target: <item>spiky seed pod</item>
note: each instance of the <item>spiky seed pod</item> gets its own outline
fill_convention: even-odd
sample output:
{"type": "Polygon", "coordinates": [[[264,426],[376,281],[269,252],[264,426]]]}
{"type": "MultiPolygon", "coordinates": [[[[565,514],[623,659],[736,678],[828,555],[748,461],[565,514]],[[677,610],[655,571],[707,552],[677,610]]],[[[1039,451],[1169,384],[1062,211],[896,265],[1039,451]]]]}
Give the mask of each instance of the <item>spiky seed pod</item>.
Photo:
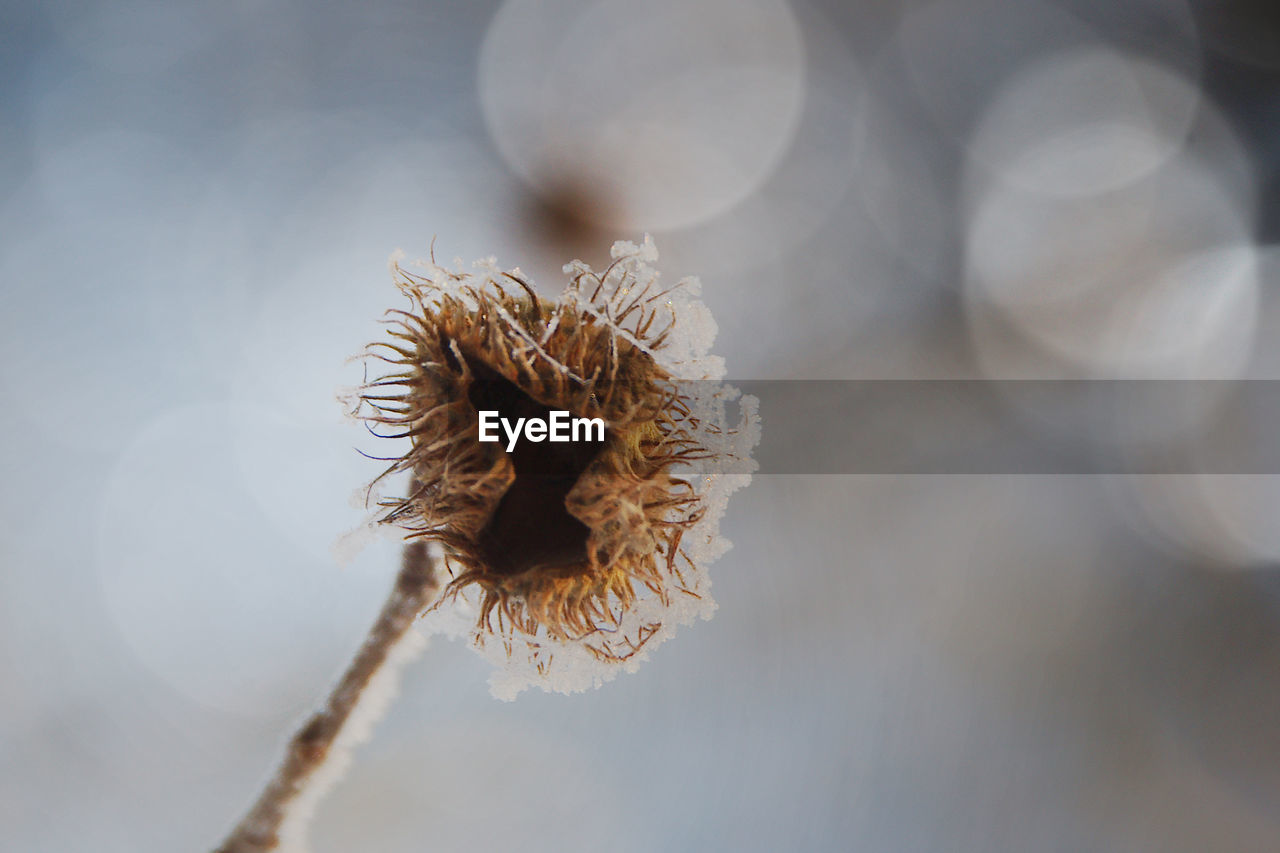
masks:
{"type": "MultiPolygon", "coordinates": [[[[671,346],[681,331],[680,307],[697,314],[702,308],[677,291],[697,289],[692,279],[665,291],[645,261],[657,259],[651,241],[642,246],[615,244],[613,265],[599,275],[579,263],[565,267],[571,282],[557,300],[540,297],[519,271],[500,272],[490,261],[476,274],[447,271],[432,264],[420,275],[393,264],[396,284],[411,302],[408,310],[390,312],[390,340],[371,344],[370,355],[391,366],[391,372],[362,387],[359,411],[371,427],[411,441],[410,449],[382,473],[410,472],[412,486],[405,496],[381,502],[379,521],[402,526],[410,537],[440,542],[451,577],[445,600],[476,594],[473,636],[480,646],[497,635],[506,656],[526,659],[542,677],[553,674],[556,652],[584,651],[602,665],[626,662],[664,633],[665,616],[687,621],[687,604],[673,610],[675,596],[701,602],[708,586],[687,546],[724,545],[712,529],[696,543],[688,536],[721,507],[706,502],[716,478],[690,475],[695,467],[726,451],[725,436],[738,435],[737,450],[754,445],[754,408],[735,432],[723,424],[723,398],[710,410],[673,371],[684,369],[684,379],[709,379],[704,345],[671,346]],[[546,418],[553,409],[605,421],[605,440],[564,443],[480,442],[481,410],[498,410],[504,418],[546,418]]],[[[557,687],[580,690],[583,679],[571,677],[557,687]]],[[[710,614],[710,598],[691,609],[710,614]]]]}

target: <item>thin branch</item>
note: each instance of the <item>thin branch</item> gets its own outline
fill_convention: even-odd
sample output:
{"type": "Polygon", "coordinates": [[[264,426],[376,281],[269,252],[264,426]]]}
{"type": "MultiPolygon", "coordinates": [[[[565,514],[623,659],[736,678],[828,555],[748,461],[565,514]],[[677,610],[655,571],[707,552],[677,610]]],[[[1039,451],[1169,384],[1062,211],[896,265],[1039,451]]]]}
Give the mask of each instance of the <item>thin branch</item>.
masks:
{"type": "Polygon", "coordinates": [[[347,758],[345,749],[362,739],[356,724],[367,719],[369,706],[388,697],[394,686],[395,664],[408,655],[399,654],[417,635],[409,631],[418,615],[432,602],[439,585],[425,541],[415,541],[405,546],[402,566],[392,591],[370,633],[320,711],[316,712],[291,739],[282,763],[251,809],[215,853],[263,853],[278,850],[284,835],[302,835],[310,809],[326,789],[323,783],[336,781],[336,774],[329,773],[347,758]],[[374,681],[388,681],[387,690],[369,689],[374,681]],[[361,704],[358,721],[351,718],[361,704]]]}

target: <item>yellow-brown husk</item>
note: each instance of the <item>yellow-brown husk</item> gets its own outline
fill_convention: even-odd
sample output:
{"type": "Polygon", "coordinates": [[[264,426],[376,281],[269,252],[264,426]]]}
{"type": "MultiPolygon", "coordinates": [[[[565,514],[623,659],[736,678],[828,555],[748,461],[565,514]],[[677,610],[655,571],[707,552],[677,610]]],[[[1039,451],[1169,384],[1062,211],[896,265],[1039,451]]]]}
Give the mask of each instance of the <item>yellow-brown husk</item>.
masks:
{"type": "MultiPolygon", "coordinates": [[[[411,310],[390,312],[391,341],[371,345],[371,355],[393,365],[394,372],[364,386],[360,397],[368,423],[393,427],[413,445],[383,473],[412,472],[408,495],[383,502],[381,521],[405,527],[412,536],[441,542],[452,578],[446,597],[474,584],[481,592],[479,627],[491,633],[495,616],[499,629],[560,642],[615,628],[642,586],[661,597],[682,586],[677,560],[682,532],[698,520],[701,510],[697,493],[671,469],[679,463],[708,455],[677,385],[648,352],[661,347],[669,331],[664,294],[650,288],[602,287],[603,276],[580,272],[558,301],[539,297],[517,273],[474,277],[434,271],[435,280],[395,268],[397,284],[412,302],[411,310]],[[607,438],[563,497],[564,509],[586,527],[586,542],[580,559],[501,570],[486,555],[487,526],[518,474],[502,443],[480,443],[478,411],[469,394],[479,378],[509,382],[534,403],[606,422],[607,438]]],[[[639,645],[620,655],[610,643],[587,644],[601,658],[628,657],[639,645]]]]}

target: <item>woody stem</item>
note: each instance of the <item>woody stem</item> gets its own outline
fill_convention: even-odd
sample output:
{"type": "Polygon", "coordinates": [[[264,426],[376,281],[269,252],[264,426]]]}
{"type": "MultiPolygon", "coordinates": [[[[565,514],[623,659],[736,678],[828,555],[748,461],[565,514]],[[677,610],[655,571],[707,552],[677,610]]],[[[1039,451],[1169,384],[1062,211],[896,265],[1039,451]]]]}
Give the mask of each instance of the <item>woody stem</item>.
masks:
{"type": "Polygon", "coordinates": [[[384,670],[391,652],[406,636],[416,618],[433,600],[439,584],[425,542],[417,541],[405,546],[400,571],[391,592],[369,634],[321,709],[312,715],[290,740],[281,764],[252,807],[215,853],[261,853],[278,849],[281,827],[290,816],[290,810],[327,760],[333,760],[339,735],[366,693],[372,679],[384,670]]]}

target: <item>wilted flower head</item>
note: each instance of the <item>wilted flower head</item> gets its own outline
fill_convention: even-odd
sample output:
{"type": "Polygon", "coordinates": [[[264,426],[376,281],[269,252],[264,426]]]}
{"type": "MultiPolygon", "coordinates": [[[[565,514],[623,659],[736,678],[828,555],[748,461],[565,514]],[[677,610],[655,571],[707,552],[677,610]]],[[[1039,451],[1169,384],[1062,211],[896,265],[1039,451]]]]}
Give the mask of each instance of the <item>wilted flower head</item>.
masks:
{"type": "MultiPolygon", "coordinates": [[[[430,262],[420,274],[392,264],[397,285],[410,301],[409,310],[391,312],[391,340],[371,345],[370,356],[391,365],[391,371],[360,389],[358,411],[372,427],[411,440],[411,447],[383,473],[410,472],[408,494],[381,502],[380,522],[401,526],[408,536],[440,542],[451,581],[442,600],[457,603],[477,648],[503,666],[509,677],[495,681],[495,692],[508,698],[532,682],[563,691],[584,689],[640,662],[646,650],[672,634],[676,625],[714,612],[704,565],[728,548],[717,529],[727,494],[749,480],[750,452],[759,437],[755,400],[741,399],[737,424],[727,423],[726,408],[737,392],[718,383],[724,366],[706,353],[716,330],[691,278],[664,289],[650,265],[658,253],[647,236],[644,244],[616,243],[611,266],[598,274],[579,261],[564,267],[571,281],[557,300],[540,297],[519,270],[499,272],[493,259],[476,265],[476,273],[449,271],[430,262]],[[481,410],[509,418],[546,418],[553,409],[604,421],[604,440],[563,443],[480,441],[481,410]]],[[[438,616],[439,628],[447,631],[448,616],[438,616]]]]}

